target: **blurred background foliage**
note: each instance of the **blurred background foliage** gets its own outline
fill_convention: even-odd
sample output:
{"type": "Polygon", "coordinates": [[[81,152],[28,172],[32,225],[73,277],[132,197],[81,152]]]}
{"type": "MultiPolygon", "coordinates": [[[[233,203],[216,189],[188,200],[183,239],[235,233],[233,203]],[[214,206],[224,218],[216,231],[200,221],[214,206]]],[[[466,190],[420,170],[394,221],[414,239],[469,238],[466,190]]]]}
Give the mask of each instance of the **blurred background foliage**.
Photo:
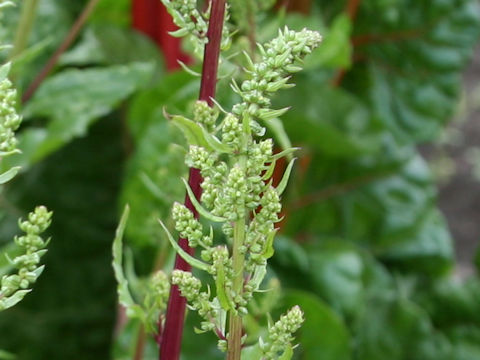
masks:
{"type": "MultiPolygon", "coordinates": [[[[280,26],[317,28],[324,36],[324,43],[305,64],[307,70],[295,76],[296,87],[275,98],[276,107],[292,106],[282,123],[272,122],[269,127],[278,144],[292,143],[301,147],[300,158],[284,200],[285,215],[271,268],[270,293],[259,299],[246,325],[252,334],[261,334],[263,324],[254,315],[270,311],[274,314],[292,304],[301,304],[307,320],[299,334],[296,358],[308,360],[480,360],[480,261],[467,279],[457,276],[452,237],[437,204],[437,180],[417,146],[439,142],[459,103],[462,73],[472,54],[480,29],[479,5],[473,0],[385,0],[339,1],[284,1],[287,11],[278,8],[265,15],[258,15],[257,41],[272,39],[280,26]]],[[[0,251],[16,251],[8,244],[15,232],[16,220],[36,204],[45,204],[55,212],[50,232],[53,239],[46,257],[46,270],[24,302],[0,316],[0,348],[16,353],[18,359],[132,359],[139,331],[137,322],[126,322],[116,303],[116,288],[111,267],[111,244],[119,213],[126,202],[132,209],[125,240],[133,253],[136,273],[146,276],[154,268],[171,266],[172,255],[156,219],[167,219],[172,202],[183,198],[184,192],[180,177],[185,175],[183,137],[163,117],[164,106],[170,114],[189,111],[198,94],[199,79],[183,72],[166,73],[164,54],[151,39],[132,28],[129,0],[101,0],[74,45],[61,58],[57,67],[23,108],[24,123],[18,137],[23,154],[9,158],[9,164],[22,164],[23,174],[1,192],[0,251]]],[[[78,17],[86,1],[39,0],[29,44],[14,60],[13,77],[21,93],[32,81],[78,17]]],[[[194,316],[188,316],[183,359],[220,359],[212,337],[193,334],[194,316]]],[[[1,41],[13,42],[21,7],[4,12],[1,41]]],[[[227,107],[234,101],[228,91],[232,64],[226,61],[220,71],[226,77],[219,82],[219,102],[227,107]]],[[[148,341],[143,359],[156,359],[154,342],[148,341]]],[[[245,48],[246,35],[238,33],[234,50],[245,48]]],[[[9,265],[1,258],[0,267],[4,273],[9,265]]],[[[472,148],[472,163],[480,157],[472,148]]]]}

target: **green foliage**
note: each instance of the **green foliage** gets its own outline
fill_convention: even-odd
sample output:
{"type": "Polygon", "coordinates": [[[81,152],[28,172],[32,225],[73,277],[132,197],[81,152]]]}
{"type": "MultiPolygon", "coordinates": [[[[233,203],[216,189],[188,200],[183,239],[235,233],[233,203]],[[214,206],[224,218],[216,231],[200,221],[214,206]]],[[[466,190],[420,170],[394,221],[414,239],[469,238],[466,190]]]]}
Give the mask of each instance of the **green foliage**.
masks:
{"type": "MultiPolygon", "coordinates": [[[[470,360],[480,358],[479,282],[477,273],[464,282],[451,275],[455,267],[449,230],[437,208],[435,182],[415,146],[435,139],[456,108],[461,73],[478,38],[478,10],[475,0],[363,0],[353,22],[344,13],[346,1],[315,0],[310,15],[255,11],[257,41],[270,41],[279,25],[298,30],[312,26],[324,35],[323,46],[313,52],[305,65],[307,72],[295,75],[296,88],[273,99],[273,109],[293,108],[282,116],[284,129],[274,119],[264,125],[285,149],[291,143],[302,148],[284,195],[285,219],[266,278],[280,278],[283,289],[254,295],[261,315],[272,312],[274,318],[295,304],[301,304],[306,321],[298,337],[295,359],[424,360],[470,360]],[[271,307],[260,307],[264,297],[274,297],[279,294],[271,307]]],[[[134,303],[142,304],[152,268],[171,266],[172,260],[158,218],[172,228],[168,205],[183,199],[186,190],[178,179],[186,175],[184,140],[180,130],[162,116],[164,108],[170,114],[192,114],[200,82],[186,73],[163,74],[161,57],[150,41],[128,29],[128,1],[101,0],[83,34],[22,113],[25,119],[18,136],[23,153],[2,160],[2,173],[22,163],[25,171],[1,193],[1,241],[11,239],[16,231],[16,219],[37,203],[46,203],[57,215],[50,231],[55,240],[45,258],[47,269],[26,299],[0,316],[0,346],[24,360],[44,358],[132,359],[140,327],[134,319],[117,335],[114,351],[110,351],[116,309],[114,276],[110,267],[110,252],[119,204],[130,204],[129,222],[125,230],[125,244],[134,254],[125,251],[122,265],[134,303]],[[132,276],[132,256],[140,278],[132,276]]],[[[12,63],[11,73],[18,89],[25,88],[64,36],[82,6],[80,1],[41,0],[29,45],[12,63]]],[[[218,359],[215,335],[196,335],[193,327],[202,320],[189,312],[182,356],[186,359],[218,359]]],[[[248,42],[248,18],[232,6],[232,22],[241,25],[240,33],[234,33],[231,53],[250,49],[248,42]]],[[[0,38],[10,43],[16,27],[18,8],[5,9],[0,38]]],[[[218,101],[228,109],[239,100],[229,95],[228,81],[219,81],[218,101]]],[[[265,338],[268,325],[253,316],[244,323],[248,332],[265,338]]],[[[219,73],[231,76],[235,60],[248,67],[247,60],[236,57],[225,59],[219,73]]],[[[155,340],[149,337],[144,359],[157,359],[155,340]]],[[[1,252],[16,258],[19,249],[2,242],[1,252]]],[[[11,272],[11,264],[1,256],[0,275],[11,272]]],[[[259,347],[246,348],[248,359],[258,358],[259,347]]],[[[219,285],[200,279],[213,289],[219,285]]],[[[17,170],[1,175],[6,180],[17,170]]],[[[237,82],[245,80],[235,72],[237,82]]],[[[255,6],[268,3],[252,1],[255,6]]],[[[213,228],[216,237],[222,232],[213,228]]]]}
{"type": "Polygon", "coordinates": [[[40,160],[76,137],[84,136],[89,126],[100,117],[109,114],[119,103],[145,84],[152,73],[152,66],[144,63],[133,63],[129,65],[120,65],[101,69],[71,70],[65,71],[48,79],[42,86],[24,109],[25,118],[42,117],[47,117],[49,121],[47,127],[32,127],[22,132],[19,136],[20,147],[24,150],[22,154],[11,158],[13,162],[28,166],[40,160]],[[75,98],[74,102],[70,101],[71,97],[75,98]]]}

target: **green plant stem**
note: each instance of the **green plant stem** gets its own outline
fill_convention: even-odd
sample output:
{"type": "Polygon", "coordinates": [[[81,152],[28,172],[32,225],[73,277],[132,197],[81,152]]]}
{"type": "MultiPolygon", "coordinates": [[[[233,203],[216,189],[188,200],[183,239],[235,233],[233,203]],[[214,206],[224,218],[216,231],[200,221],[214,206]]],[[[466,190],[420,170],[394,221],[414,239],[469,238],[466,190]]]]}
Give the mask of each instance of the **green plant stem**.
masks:
{"type": "Polygon", "coordinates": [[[136,345],[135,349],[135,353],[133,359],[134,360],[142,360],[144,355],[144,351],[146,343],[146,336],[144,324],[140,324],[140,327],[138,332],[136,345]]]}
{"type": "Polygon", "coordinates": [[[82,12],[73,25],[60,45],[37,76],[35,78],[22,96],[22,102],[25,103],[30,99],[41,84],[50,73],[57,63],[60,57],[70,46],[77,37],[80,31],[88,18],[100,0],[90,0],[85,6],[82,12]]]}
{"type": "MultiPolygon", "coordinates": [[[[244,274],[244,266],[245,256],[241,249],[243,246],[245,238],[245,218],[239,220],[235,223],[234,230],[233,255],[233,269],[235,275],[233,285],[233,291],[236,295],[240,295],[243,291],[244,279],[243,272],[244,274]]],[[[231,310],[229,316],[229,324],[228,347],[227,360],[240,360],[241,354],[242,324],[242,319],[238,312],[231,310]]]]}
{"type": "Polygon", "coordinates": [[[10,55],[10,59],[12,59],[18,55],[23,52],[27,45],[31,32],[35,18],[37,8],[38,4],[38,0],[24,0],[22,6],[21,14],[16,33],[13,48],[10,55]]]}
{"type": "MultiPolygon", "coordinates": [[[[232,256],[234,276],[233,285],[233,293],[237,296],[241,295],[243,291],[244,281],[244,271],[245,255],[242,250],[245,240],[245,236],[246,218],[244,217],[235,222],[234,229],[233,252],[232,256]]],[[[231,309],[229,316],[229,328],[227,360],[240,360],[241,356],[242,324],[242,316],[237,312],[231,309]]],[[[247,159],[246,155],[240,155],[239,164],[243,170],[246,168],[247,159]]]]}

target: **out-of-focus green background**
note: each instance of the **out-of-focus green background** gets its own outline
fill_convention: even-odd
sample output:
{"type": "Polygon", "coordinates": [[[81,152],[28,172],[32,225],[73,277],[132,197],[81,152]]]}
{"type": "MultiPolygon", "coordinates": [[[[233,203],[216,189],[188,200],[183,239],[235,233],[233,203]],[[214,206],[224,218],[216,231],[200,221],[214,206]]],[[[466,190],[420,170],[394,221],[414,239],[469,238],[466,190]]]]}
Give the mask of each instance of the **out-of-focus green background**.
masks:
{"type": "MultiPolygon", "coordinates": [[[[281,92],[274,102],[276,107],[293,106],[280,122],[271,123],[270,132],[280,148],[290,141],[303,149],[284,199],[285,219],[276,243],[270,278],[278,278],[282,287],[275,290],[268,303],[274,315],[292,303],[302,305],[307,321],[298,334],[297,360],[480,360],[480,255],[476,256],[480,231],[480,126],[477,120],[480,103],[479,55],[470,67],[480,28],[479,6],[476,0],[434,0],[288,1],[257,15],[257,39],[260,43],[274,37],[279,26],[320,30],[325,40],[305,63],[305,71],[295,76],[296,88],[281,92]]],[[[188,113],[198,93],[199,80],[183,71],[170,72],[167,66],[177,54],[166,52],[165,23],[160,20],[160,0],[100,0],[74,44],[62,55],[57,66],[30,100],[20,107],[25,120],[18,134],[22,154],[5,160],[1,166],[20,164],[24,172],[0,192],[0,252],[11,252],[11,239],[16,233],[16,220],[40,203],[55,211],[45,270],[27,298],[16,307],[0,314],[0,348],[16,355],[19,360],[58,359],[132,359],[139,324],[125,321],[117,305],[116,285],[111,266],[111,246],[121,210],[127,202],[132,209],[124,241],[133,254],[137,274],[147,276],[159,258],[166,257],[166,271],[171,265],[171,253],[156,219],[168,219],[172,201],[183,199],[183,136],[163,118],[163,107],[171,113],[188,113]],[[141,5],[154,6],[148,17],[132,10],[141,5]]],[[[87,1],[38,0],[28,44],[13,60],[12,77],[21,94],[40,71],[79,16],[87,1]]],[[[183,359],[222,359],[211,336],[194,334],[195,317],[188,316],[183,359]]],[[[13,43],[24,2],[2,12],[0,43],[13,43]]],[[[219,82],[219,100],[227,109],[236,99],[228,90],[234,63],[225,61],[219,72],[225,77],[219,82]]],[[[241,16],[231,18],[241,30],[235,35],[233,52],[249,45],[241,16]]],[[[143,359],[155,359],[155,344],[149,341],[143,359]]],[[[246,328],[255,336],[261,323],[250,322],[246,328]]],[[[9,268],[3,255],[0,260],[1,275],[9,268]]],[[[6,61],[10,55],[5,49],[0,55],[6,61]]]]}

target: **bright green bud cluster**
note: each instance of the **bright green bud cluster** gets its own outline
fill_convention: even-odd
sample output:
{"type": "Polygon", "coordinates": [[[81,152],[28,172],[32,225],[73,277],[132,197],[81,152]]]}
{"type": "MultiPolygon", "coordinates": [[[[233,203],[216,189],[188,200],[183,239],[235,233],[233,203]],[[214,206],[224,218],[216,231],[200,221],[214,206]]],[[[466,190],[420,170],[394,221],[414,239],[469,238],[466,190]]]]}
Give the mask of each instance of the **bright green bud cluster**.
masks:
{"type": "Polygon", "coordinates": [[[207,130],[212,131],[215,127],[216,121],[218,117],[219,113],[218,109],[214,107],[210,107],[207,102],[203,101],[197,101],[195,104],[193,113],[194,117],[194,121],[199,124],[202,124],[207,130]]]}
{"type": "Polygon", "coordinates": [[[231,221],[234,221],[245,216],[245,203],[247,191],[247,185],[244,171],[239,167],[232,167],[226,181],[222,198],[218,197],[215,205],[217,205],[214,211],[218,214],[225,217],[231,221]]]}
{"type": "Polygon", "coordinates": [[[278,358],[294,340],[293,334],[300,328],[304,320],[303,312],[301,310],[298,306],[295,306],[287,312],[287,314],[281,316],[279,320],[269,329],[268,342],[261,345],[264,355],[263,359],[268,360],[273,360],[278,358]]]}
{"type": "Polygon", "coordinates": [[[188,154],[187,154],[185,163],[190,167],[196,168],[201,170],[206,176],[209,171],[211,171],[215,164],[218,158],[216,154],[208,152],[206,149],[200,146],[195,146],[190,146],[188,154]]]}
{"type": "Polygon", "coordinates": [[[146,297],[145,301],[146,309],[151,308],[158,312],[165,309],[168,301],[170,287],[167,275],[162,271],[156,271],[150,278],[148,286],[149,290],[146,297]]]}
{"type": "Polygon", "coordinates": [[[9,69],[9,65],[5,65],[0,68],[0,153],[10,153],[16,150],[17,141],[15,137],[15,132],[18,128],[22,119],[17,113],[16,108],[16,101],[17,95],[16,91],[12,86],[10,80],[6,77],[9,69]]]}
{"type": "Polygon", "coordinates": [[[178,286],[181,295],[187,299],[190,308],[197,311],[200,316],[206,320],[201,325],[202,331],[209,331],[215,328],[214,320],[216,315],[216,310],[214,304],[209,300],[210,294],[201,291],[202,285],[200,281],[191,274],[191,273],[179,270],[173,270],[171,284],[178,286]]]}
{"type": "Polygon", "coordinates": [[[201,241],[203,234],[203,228],[199,221],[194,218],[194,214],[182,204],[175,202],[172,212],[172,216],[175,222],[175,228],[180,234],[182,238],[188,239],[190,247],[196,247],[201,241]]]}
{"type": "Polygon", "coordinates": [[[264,119],[276,117],[277,111],[269,109],[271,103],[269,94],[277,91],[281,89],[290,87],[288,74],[300,71],[301,67],[294,65],[299,62],[315,48],[321,41],[321,36],[316,32],[305,29],[299,32],[293,31],[285,28],[283,32],[279,31],[279,36],[264,46],[266,47],[259,46],[262,57],[262,61],[254,65],[249,57],[248,59],[250,64],[249,72],[251,73],[251,79],[244,81],[240,88],[236,87],[235,90],[243,99],[243,103],[234,106],[233,110],[234,114],[240,115],[247,113],[252,116],[264,119]]]}
{"type": "MultiPolygon", "coordinates": [[[[207,220],[220,224],[229,246],[213,246],[213,231],[211,227],[210,236],[204,236],[202,227],[190,211],[180,204],[174,204],[173,215],[176,229],[182,237],[187,238],[192,247],[199,245],[203,248],[199,260],[182,250],[164,225],[169,240],[182,258],[192,266],[211,275],[214,279],[216,296],[211,301],[209,292],[201,292],[202,283],[190,273],[175,270],[172,277],[172,284],[177,285],[192,309],[197,310],[203,319],[202,330],[213,330],[220,340],[219,347],[224,350],[236,339],[242,336],[237,326],[248,312],[248,303],[259,290],[267,272],[267,261],[274,253],[273,242],[281,209],[280,196],[286,187],[295,160],[291,160],[276,188],[272,186],[272,178],[277,160],[292,153],[296,149],[286,149],[279,154],[273,154],[273,143],[272,139],[258,140],[254,136],[263,136],[266,130],[256,121],[277,118],[288,109],[275,110],[269,109],[271,93],[290,86],[288,74],[299,70],[295,63],[300,61],[322,40],[318,33],[306,30],[296,32],[286,29],[264,47],[259,46],[262,57],[260,63],[254,64],[247,55],[250,65],[247,71],[251,76],[240,87],[234,82],[232,86],[242,99],[240,104],[234,105],[231,113],[226,113],[218,130],[216,124],[218,113],[205,102],[197,102],[194,108],[193,121],[180,115],[172,118],[191,142],[185,163],[190,167],[199,169],[203,178],[201,200],[197,201],[191,188],[186,184],[188,195],[199,214],[207,220]],[[233,326],[226,332],[226,315],[233,326]]],[[[270,328],[269,342],[260,345],[265,355],[263,359],[273,359],[290,349],[293,334],[304,320],[299,307],[295,307],[270,328]]]]}
{"type": "Polygon", "coordinates": [[[29,292],[28,287],[34,283],[43,270],[43,266],[38,267],[41,258],[46,252],[45,248],[48,243],[39,235],[47,229],[51,222],[51,214],[44,206],[40,206],[28,215],[28,220],[19,222],[19,227],[27,234],[15,238],[15,242],[22,250],[23,255],[18,256],[11,262],[18,270],[17,274],[3,276],[1,280],[0,295],[0,310],[3,310],[14,305],[23,298],[24,295],[29,292]]]}
{"type": "Polygon", "coordinates": [[[240,122],[238,117],[230,113],[228,113],[223,121],[222,128],[222,142],[232,147],[237,151],[239,150],[240,146],[240,142],[242,134],[242,126],[240,122]]]}
{"type": "MultiPolygon", "coordinates": [[[[197,0],[161,0],[170,14],[171,14],[175,24],[179,27],[179,30],[169,33],[173,36],[180,37],[190,35],[189,38],[194,46],[194,53],[199,57],[201,57],[203,53],[203,48],[208,40],[207,35],[208,25],[208,21],[210,14],[211,6],[205,13],[199,11],[198,8],[197,0]]],[[[224,25],[222,36],[221,48],[225,50],[231,45],[231,41],[227,25],[224,25]]],[[[225,17],[228,18],[228,12],[225,17]]]]}

